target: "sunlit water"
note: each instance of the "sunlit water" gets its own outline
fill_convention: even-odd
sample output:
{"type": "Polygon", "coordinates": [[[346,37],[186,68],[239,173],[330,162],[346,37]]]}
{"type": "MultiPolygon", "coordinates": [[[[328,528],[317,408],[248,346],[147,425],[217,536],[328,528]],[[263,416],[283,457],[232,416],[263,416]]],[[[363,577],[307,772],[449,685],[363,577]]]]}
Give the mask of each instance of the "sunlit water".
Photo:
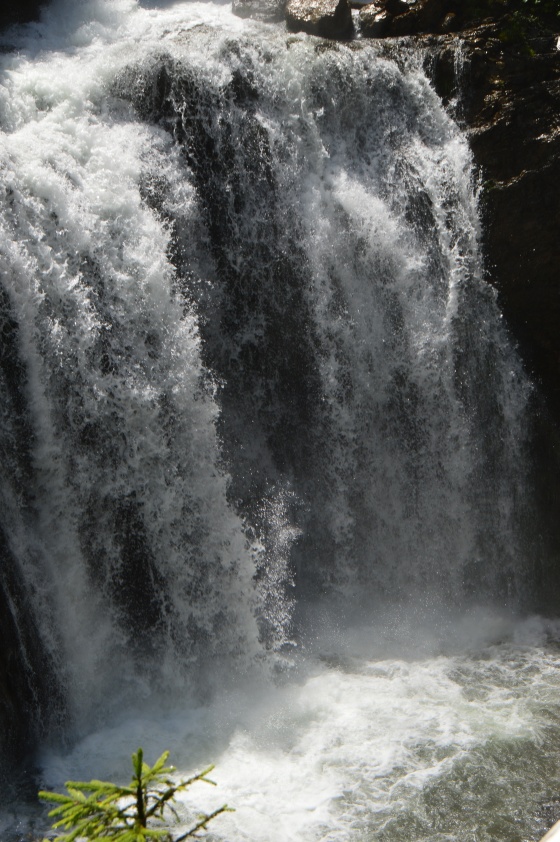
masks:
{"type": "MultiPolygon", "coordinates": [[[[44,753],[40,778],[43,785],[59,788],[66,779],[128,778],[130,749],[141,744],[151,761],[167,746],[180,772],[189,773],[214,761],[216,789],[198,783],[182,801],[184,817],[228,803],[236,811],[216,818],[209,838],[234,842],[284,842],[288,840],[384,840],[523,842],[539,839],[559,812],[559,627],[534,617],[520,623],[474,611],[470,616],[421,628],[402,616],[387,618],[385,623],[335,632],[315,643],[316,652],[301,659],[295,675],[277,688],[256,683],[222,691],[212,703],[195,709],[160,709],[152,716],[126,718],[87,737],[67,753],[44,753]]],[[[16,809],[4,822],[18,840],[16,809]]],[[[19,808],[19,828],[29,828],[25,812],[19,808]]],[[[44,830],[44,818],[34,818],[31,826],[44,830]]]]}
{"type": "MultiPolygon", "coordinates": [[[[200,785],[185,799],[184,812],[228,803],[236,809],[213,823],[210,838],[232,842],[523,841],[537,840],[556,814],[560,748],[557,743],[559,627],[543,619],[515,619],[531,600],[530,489],[526,476],[524,426],[529,388],[501,325],[494,295],[482,280],[477,210],[468,145],[443,109],[416,59],[363,45],[338,47],[233,17],[228,5],[94,0],[53,3],[42,23],[6,34],[0,97],[0,173],[4,189],[0,267],[26,379],[23,421],[2,410],[2,523],[66,704],[61,711],[42,710],[46,736],[37,764],[37,785],[59,788],[66,779],[127,778],[129,754],[141,744],[150,760],[168,747],[180,773],[215,763],[216,790],[200,785]]],[[[2,835],[10,840],[45,831],[45,815],[20,802],[3,805],[2,835]]]]}

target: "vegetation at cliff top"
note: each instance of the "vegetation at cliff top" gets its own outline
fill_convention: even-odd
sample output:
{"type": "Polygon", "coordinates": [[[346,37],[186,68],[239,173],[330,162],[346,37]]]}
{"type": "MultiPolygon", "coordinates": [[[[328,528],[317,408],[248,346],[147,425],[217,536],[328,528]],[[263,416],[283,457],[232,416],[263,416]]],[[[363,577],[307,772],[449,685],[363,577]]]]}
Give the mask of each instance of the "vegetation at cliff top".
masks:
{"type": "Polygon", "coordinates": [[[189,778],[175,782],[171,776],[175,771],[174,767],[165,765],[170,752],[165,752],[151,767],[143,761],[143,752],[140,747],[132,756],[133,776],[129,786],[122,786],[105,781],[76,782],[70,781],[66,783],[67,794],[43,791],[38,794],[42,799],[57,804],[48,814],[54,820],[53,829],[64,831],[54,838],[54,842],[76,842],[80,840],[110,840],[114,842],[181,842],[189,838],[196,838],[216,816],[231,809],[224,805],[211,813],[200,815],[190,828],[175,836],[169,828],[167,813],[179,820],[174,805],[177,793],[200,781],[215,785],[208,777],[212,766],[189,778]]]}

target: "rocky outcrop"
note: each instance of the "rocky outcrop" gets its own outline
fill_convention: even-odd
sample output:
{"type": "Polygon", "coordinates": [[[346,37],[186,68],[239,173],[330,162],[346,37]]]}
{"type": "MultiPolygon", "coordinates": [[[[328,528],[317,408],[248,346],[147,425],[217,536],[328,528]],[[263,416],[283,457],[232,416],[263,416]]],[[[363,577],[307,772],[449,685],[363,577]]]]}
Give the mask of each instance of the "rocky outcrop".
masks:
{"type": "Polygon", "coordinates": [[[384,9],[377,3],[371,3],[361,9],[359,15],[359,22],[361,34],[366,37],[377,38],[383,38],[389,35],[392,21],[392,17],[388,11],[384,9]]]}
{"type": "Polygon", "coordinates": [[[483,186],[482,201],[484,247],[489,280],[498,290],[502,310],[518,342],[527,367],[541,385],[556,418],[560,420],[560,206],[558,198],[560,182],[560,55],[557,34],[535,31],[514,42],[504,40],[502,27],[496,23],[488,23],[461,34],[462,61],[457,79],[457,42],[449,38],[434,40],[436,59],[434,70],[435,83],[444,99],[455,93],[459,98],[457,117],[466,127],[483,186]]]}
{"type": "Polygon", "coordinates": [[[300,31],[328,38],[346,38],[351,36],[353,32],[353,24],[351,10],[348,0],[289,0],[286,9],[286,21],[288,29],[295,32],[300,31]]]}
{"type": "Polygon", "coordinates": [[[560,374],[560,200],[560,54],[557,34],[538,30],[522,32],[515,39],[504,38],[504,25],[496,21],[462,32],[460,38],[440,37],[425,40],[434,61],[431,68],[438,92],[453,106],[457,117],[467,130],[482,186],[481,204],[483,245],[488,281],[497,289],[500,306],[526,366],[538,388],[534,396],[534,475],[533,493],[537,510],[544,514],[541,529],[544,548],[534,586],[541,589],[542,611],[557,611],[550,582],[559,582],[560,558],[560,374]]]}
{"type": "Polygon", "coordinates": [[[367,37],[395,37],[437,32],[448,31],[459,24],[458,14],[454,3],[449,0],[415,0],[415,2],[406,2],[406,0],[375,0],[375,2],[361,8],[359,15],[361,33],[367,37]]]}
{"type": "Polygon", "coordinates": [[[538,376],[555,407],[555,413],[560,419],[560,204],[558,196],[560,185],[560,53],[556,46],[556,37],[534,42],[533,53],[507,51],[496,38],[473,50],[471,61],[472,73],[484,95],[480,109],[471,101],[468,117],[472,149],[486,183],[483,199],[486,249],[492,280],[499,292],[504,312],[521,344],[528,364],[538,376]]]}
{"type": "Polygon", "coordinates": [[[398,37],[428,34],[443,34],[470,30],[488,21],[500,22],[500,31],[506,41],[521,37],[527,25],[536,20],[534,12],[538,9],[538,19],[554,29],[560,22],[560,18],[549,8],[552,4],[544,0],[503,0],[445,0],[374,0],[366,5],[360,0],[352,0],[352,6],[360,10],[359,15],[360,32],[366,37],[398,37]],[[380,29],[377,22],[382,20],[383,24],[380,29]]]}

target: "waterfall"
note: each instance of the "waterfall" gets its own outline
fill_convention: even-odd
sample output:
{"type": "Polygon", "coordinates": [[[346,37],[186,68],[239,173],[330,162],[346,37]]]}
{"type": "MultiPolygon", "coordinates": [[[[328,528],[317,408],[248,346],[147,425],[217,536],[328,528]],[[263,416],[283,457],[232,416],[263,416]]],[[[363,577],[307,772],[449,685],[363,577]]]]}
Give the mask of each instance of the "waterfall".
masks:
{"type": "Polygon", "coordinates": [[[493,289],[483,280],[475,179],[467,140],[439,103],[417,55],[362,41],[337,44],[234,18],[226,5],[90,0],[81,4],[58,0],[37,25],[5,34],[0,95],[0,319],[2,338],[0,353],[0,548],[6,616],[20,675],[9,712],[21,705],[38,741],[85,733],[117,711],[180,694],[201,698],[230,674],[289,668],[291,647],[302,635],[305,609],[327,598],[351,615],[389,604],[493,604],[514,609],[530,604],[531,565],[535,562],[527,462],[527,416],[531,390],[501,320],[493,289]]]}

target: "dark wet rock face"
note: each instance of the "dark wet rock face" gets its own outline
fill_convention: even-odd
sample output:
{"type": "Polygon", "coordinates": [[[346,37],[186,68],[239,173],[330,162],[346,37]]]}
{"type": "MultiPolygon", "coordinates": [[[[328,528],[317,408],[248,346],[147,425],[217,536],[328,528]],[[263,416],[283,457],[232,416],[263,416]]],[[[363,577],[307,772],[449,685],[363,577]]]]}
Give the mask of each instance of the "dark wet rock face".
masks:
{"type": "Polygon", "coordinates": [[[449,39],[437,39],[434,75],[439,93],[449,99],[459,85],[461,89],[457,118],[467,126],[474,157],[482,180],[483,241],[489,280],[498,290],[502,311],[519,343],[526,365],[541,386],[555,417],[560,420],[560,207],[558,199],[560,183],[560,54],[557,34],[536,31],[513,43],[503,39],[503,30],[496,24],[487,24],[460,35],[464,61],[460,80],[455,78],[455,44],[449,39]]]}
{"type": "Polygon", "coordinates": [[[373,3],[361,8],[359,15],[360,31],[363,36],[375,38],[383,38],[389,34],[392,20],[392,17],[388,11],[382,8],[377,3],[373,3]]]}
{"type": "MultiPolygon", "coordinates": [[[[560,205],[558,198],[560,182],[560,57],[557,34],[536,31],[514,41],[505,40],[503,27],[494,21],[462,33],[460,38],[434,37],[430,46],[434,81],[441,96],[455,106],[457,118],[466,126],[482,185],[481,205],[483,246],[489,282],[497,289],[502,311],[529,372],[539,387],[535,395],[534,438],[535,491],[538,509],[548,514],[543,536],[550,550],[543,555],[543,581],[559,566],[560,522],[557,515],[560,502],[560,205]],[[459,44],[464,62],[457,62],[459,44]]],[[[556,611],[557,606],[544,600],[542,611],[556,611]]]]}
{"type": "Polygon", "coordinates": [[[430,33],[449,32],[461,27],[461,7],[453,0],[386,0],[374,0],[374,2],[362,7],[359,14],[360,31],[364,37],[398,37],[430,33]]]}
{"type": "Polygon", "coordinates": [[[286,21],[289,31],[301,31],[328,38],[346,38],[351,36],[353,31],[353,25],[350,5],[348,0],[289,0],[286,9],[286,21]]]}
{"type": "Polygon", "coordinates": [[[394,15],[391,26],[391,35],[400,36],[435,31],[439,31],[450,6],[445,0],[419,0],[406,10],[394,15]]]}
{"type": "Polygon", "coordinates": [[[504,50],[500,42],[492,41],[484,52],[480,48],[472,57],[473,70],[485,92],[481,108],[470,116],[472,149],[486,182],[483,200],[486,251],[492,280],[499,292],[504,313],[521,344],[528,364],[541,381],[555,409],[555,414],[560,418],[560,207],[558,199],[560,184],[560,53],[556,46],[556,37],[535,43],[534,55],[510,53],[504,50]]]}
{"type": "Polygon", "coordinates": [[[9,548],[4,532],[0,525],[0,562],[2,570],[0,585],[0,633],[2,644],[0,648],[0,782],[9,796],[11,789],[27,785],[32,779],[33,757],[36,744],[49,728],[56,728],[56,720],[61,719],[64,706],[60,685],[57,681],[54,665],[42,642],[25,590],[21,583],[16,560],[9,548]]]}
{"type": "Polygon", "coordinates": [[[36,19],[39,14],[40,8],[46,5],[46,0],[4,0],[0,5],[0,29],[15,23],[24,23],[36,19]]]}

